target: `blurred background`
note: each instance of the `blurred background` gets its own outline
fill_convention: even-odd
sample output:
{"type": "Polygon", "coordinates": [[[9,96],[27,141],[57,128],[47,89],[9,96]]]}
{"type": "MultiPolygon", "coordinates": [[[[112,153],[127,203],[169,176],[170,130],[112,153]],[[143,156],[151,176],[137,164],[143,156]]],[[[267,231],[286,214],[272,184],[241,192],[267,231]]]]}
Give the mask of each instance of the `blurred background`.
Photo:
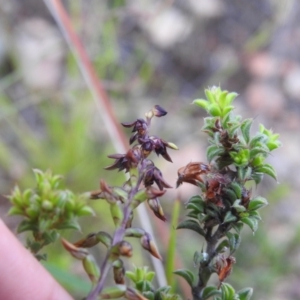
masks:
{"type": "MultiPolygon", "coordinates": [[[[194,99],[204,97],[204,88],[215,85],[240,94],[235,103],[237,112],[244,117],[255,117],[254,133],[260,123],[280,134],[283,147],[276,151],[269,161],[277,168],[279,184],[269,178],[265,178],[261,188],[254,192],[268,198],[269,204],[262,212],[263,221],[254,237],[250,230],[244,230],[242,244],[236,254],[237,260],[233,273],[228,280],[237,289],[250,286],[255,288],[254,299],[300,299],[300,224],[299,220],[300,164],[299,154],[300,136],[300,2],[296,0],[166,0],[162,1],[102,0],[64,0],[63,4],[97,74],[98,78],[109,97],[109,101],[119,122],[130,122],[141,116],[158,103],[168,111],[168,116],[153,121],[152,133],[177,144],[181,151],[170,151],[173,164],[154,158],[167,181],[175,185],[177,169],[191,161],[205,161],[206,136],[200,131],[205,113],[190,104],[194,99]]],[[[79,68],[80,62],[72,53],[65,37],[45,4],[58,1],[18,0],[0,0],[0,194],[0,215],[13,231],[19,218],[6,216],[9,205],[5,197],[17,183],[22,189],[34,183],[33,168],[52,169],[53,173],[63,174],[67,188],[80,192],[97,189],[100,177],[116,185],[125,179],[121,173],[104,171],[103,167],[111,164],[106,155],[115,153],[103,109],[93,97],[79,68]]],[[[47,267],[78,300],[90,287],[82,268],[57,244],[49,249],[47,267]]],[[[193,252],[202,248],[203,240],[178,230],[177,237],[178,251],[184,265],[192,267],[193,252]]],[[[98,215],[94,218],[87,218],[82,230],[85,234],[100,229],[112,230],[112,221],[105,215],[106,207],[100,203],[94,203],[98,215]]],[[[193,192],[187,185],[177,190],[168,192],[161,201],[168,219],[170,220],[174,201],[179,194],[184,203],[193,192]]],[[[165,255],[165,244],[172,224],[168,221],[164,224],[151,216],[160,251],[165,255]]],[[[137,266],[151,263],[136,244],[134,262],[137,266]]]]}

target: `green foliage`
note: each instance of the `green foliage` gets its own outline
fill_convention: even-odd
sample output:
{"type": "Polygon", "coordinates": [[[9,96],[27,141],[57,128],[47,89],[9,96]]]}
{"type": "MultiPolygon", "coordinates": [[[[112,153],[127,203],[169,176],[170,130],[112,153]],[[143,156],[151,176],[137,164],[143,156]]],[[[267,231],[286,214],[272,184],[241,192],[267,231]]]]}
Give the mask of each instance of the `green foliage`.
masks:
{"type": "Polygon", "coordinates": [[[196,232],[206,240],[206,247],[194,257],[194,263],[199,266],[197,283],[196,284],[192,273],[188,270],[179,270],[178,274],[186,279],[191,287],[194,300],[200,300],[207,299],[213,296],[215,300],[251,299],[252,289],[248,288],[236,293],[233,287],[223,281],[231,274],[235,259],[232,255],[238,248],[241,242],[241,230],[245,223],[254,233],[258,228],[258,223],[261,219],[258,210],[268,204],[267,200],[260,196],[252,197],[252,191],[249,187],[249,182],[261,183],[264,173],[276,179],[276,173],[273,167],[264,160],[276,149],[281,145],[278,139],[279,135],[273,133],[261,125],[258,133],[253,136],[251,134],[252,119],[242,120],[241,116],[234,115],[232,102],[238,94],[224,91],[218,87],[214,87],[205,91],[207,99],[197,99],[193,103],[206,110],[209,116],[204,119],[204,125],[202,129],[208,136],[207,158],[209,165],[200,162],[190,163],[179,169],[178,185],[184,182],[200,187],[200,192],[189,200],[186,207],[188,211],[187,218],[178,225],[176,229],[188,229],[196,232]],[[207,285],[209,278],[213,273],[217,273],[220,283],[220,289],[207,285]]]}
{"type": "Polygon", "coordinates": [[[32,231],[33,239],[29,238],[27,241],[27,247],[40,259],[46,258],[43,255],[37,254],[40,249],[47,245],[56,241],[59,236],[59,230],[70,229],[80,230],[80,226],[77,219],[81,216],[88,215],[94,215],[93,210],[86,203],[86,197],[82,196],[78,196],[69,190],[60,189],[59,185],[62,179],[61,175],[53,175],[49,170],[45,172],[35,169],[34,171],[36,182],[36,187],[22,191],[16,186],[10,196],[8,197],[12,205],[8,213],[10,215],[21,215],[23,218],[17,229],[18,233],[26,231],[32,231]]]}

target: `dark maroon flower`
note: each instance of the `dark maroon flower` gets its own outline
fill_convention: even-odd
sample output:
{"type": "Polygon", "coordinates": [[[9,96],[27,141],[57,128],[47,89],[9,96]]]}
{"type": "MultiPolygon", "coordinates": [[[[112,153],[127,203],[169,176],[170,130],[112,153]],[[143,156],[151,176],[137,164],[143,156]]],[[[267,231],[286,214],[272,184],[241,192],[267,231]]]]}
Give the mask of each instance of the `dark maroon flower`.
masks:
{"type": "Polygon", "coordinates": [[[157,117],[161,117],[166,115],[167,113],[168,112],[164,110],[161,106],[157,105],[156,104],[152,110],[153,114],[157,117]]]}
{"type": "Polygon", "coordinates": [[[132,168],[136,167],[141,158],[141,151],[139,147],[134,147],[134,148],[127,150],[129,151],[125,154],[115,154],[107,156],[110,158],[114,158],[115,160],[114,164],[105,168],[106,170],[110,170],[117,169],[120,171],[125,170],[125,172],[127,172],[132,168]]]}
{"type": "Polygon", "coordinates": [[[130,144],[132,144],[137,138],[138,137],[142,137],[146,135],[148,131],[148,126],[147,122],[143,119],[139,118],[141,119],[137,119],[135,122],[129,123],[121,123],[124,127],[128,128],[133,127],[132,132],[134,133],[130,138],[130,144]]]}
{"type": "Polygon", "coordinates": [[[153,166],[149,166],[146,170],[144,174],[144,183],[145,187],[149,187],[150,186],[155,182],[161,191],[164,188],[171,188],[172,186],[167,183],[162,176],[162,174],[160,170],[157,167],[153,166]]]}
{"type": "Polygon", "coordinates": [[[168,153],[167,152],[167,147],[171,148],[167,142],[159,138],[155,137],[151,137],[152,140],[154,144],[154,149],[157,155],[160,155],[164,157],[167,161],[172,162],[172,160],[168,153]]]}

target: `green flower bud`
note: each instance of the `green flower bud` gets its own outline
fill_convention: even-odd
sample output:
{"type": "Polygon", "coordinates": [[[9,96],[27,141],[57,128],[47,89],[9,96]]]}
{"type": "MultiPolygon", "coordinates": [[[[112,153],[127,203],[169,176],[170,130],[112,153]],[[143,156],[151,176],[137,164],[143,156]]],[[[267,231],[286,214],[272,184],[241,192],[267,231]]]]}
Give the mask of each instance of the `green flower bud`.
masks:
{"type": "Polygon", "coordinates": [[[119,298],[124,296],[126,291],[126,285],[116,285],[112,287],[107,287],[103,289],[100,295],[100,299],[110,299],[119,298]]]}
{"type": "Polygon", "coordinates": [[[114,204],[110,204],[110,209],[111,215],[113,219],[115,226],[118,227],[120,226],[123,220],[124,215],[123,210],[119,203],[112,203],[114,204]]]}
{"type": "Polygon", "coordinates": [[[83,258],[82,262],[84,269],[88,275],[91,281],[95,284],[96,284],[100,276],[100,270],[93,256],[90,254],[83,258]]]}
{"type": "Polygon", "coordinates": [[[42,204],[42,207],[44,210],[50,212],[48,211],[52,211],[53,207],[53,204],[48,200],[44,200],[42,204]]]}

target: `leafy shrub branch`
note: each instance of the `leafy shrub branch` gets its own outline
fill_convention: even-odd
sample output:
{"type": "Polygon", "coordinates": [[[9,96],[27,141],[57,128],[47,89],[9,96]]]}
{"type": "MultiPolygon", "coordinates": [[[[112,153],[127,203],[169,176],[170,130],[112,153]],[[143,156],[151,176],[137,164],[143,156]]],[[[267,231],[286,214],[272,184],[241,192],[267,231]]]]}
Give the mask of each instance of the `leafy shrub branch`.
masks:
{"type": "MultiPolygon", "coordinates": [[[[129,141],[131,146],[125,154],[113,154],[108,156],[115,161],[105,169],[123,171],[129,175],[121,186],[110,185],[102,179],[98,190],[77,196],[70,191],[59,189],[60,176],[52,175],[50,171],[44,173],[34,169],[37,187],[21,192],[17,186],[9,197],[12,204],[9,215],[19,214],[24,218],[18,228],[18,232],[31,231],[33,236],[28,238],[26,247],[39,259],[46,259],[45,255],[40,253],[41,249],[59,238],[61,229],[80,229],[77,219],[81,216],[95,214],[87,204],[87,200],[103,200],[108,203],[115,228],[112,232],[100,231],[92,232],[85,237],[72,243],[61,237],[64,248],[75,258],[82,261],[83,268],[92,282],[92,288],[86,300],[118,298],[159,300],[170,299],[182,299],[179,295],[173,293],[170,286],[156,288],[152,283],[155,273],[144,266],[131,271],[125,270],[124,259],[132,256],[133,250],[128,238],[139,238],[142,248],[158,259],[162,259],[150,234],[142,228],[132,226],[135,208],[146,201],[156,217],[166,222],[159,198],[171,187],[149,156],[153,152],[170,162],[172,161],[167,149],[178,149],[176,145],[151,134],[149,131],[153,117],[163,117],[168,113],[157,104],[153,109],[145,114],[145,118],[141,118],[129,123],[122,123],[123,127],[132,129],[132,134],[129,141]],[[95,259],[88,249],[99,243],[105,244],[107,250],[103,261],[98,266],[95,259]],[[107,276],[112,271],[116,285],[107,287],[107,276]]],[[[198,270],[195,275],[194,270],[181,269],[173,272],[185,279],[190,286],[194,300],[212,299],[217,300],[245,300],[251,298],[252,288],[246,288],[237,292],[230,284],[224,282],[229,276],[236,261],[233,255],[241,241],[241,230],[245,224],[255,232],[261,219],[258,210],[268,204],[267,200],[255,194],[254,187],[259,184],[265,174],[276,179],[275,169],[265,161],[272,151],[279,147],[278,135],[260,125],[259,132],[252,136],[251,131],[252,119],[243,119],[234,113],[232,103],[238,94],[224,91],[216,87],[205,90],[207,99],[197,99],[193,103],[206,110],[209,116],[204,119],[203,131],[208,135],[207,162],[190,162],[178,170],[177,188],[184,182],[199,187],[199,193],[189,199],[186,205],[187,216],[176,228],[192,230],[200,235],[199,242],[206,241],[201,251],[196,251],[192,259],[198,270]],[[209,285],[209,280],[214,272],[219,276],[219,286],[209,285]]]]}

